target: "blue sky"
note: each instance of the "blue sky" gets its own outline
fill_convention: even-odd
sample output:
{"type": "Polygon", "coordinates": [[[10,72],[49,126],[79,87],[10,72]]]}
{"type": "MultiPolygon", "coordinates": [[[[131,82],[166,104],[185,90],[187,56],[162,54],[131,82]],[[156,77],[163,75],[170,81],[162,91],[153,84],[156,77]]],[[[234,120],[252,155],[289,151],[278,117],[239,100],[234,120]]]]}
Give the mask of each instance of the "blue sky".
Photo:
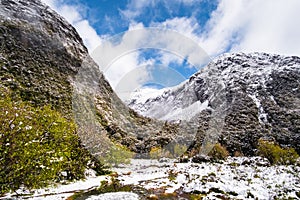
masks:
{"type": "Polygon", "coordinates": [[[116,93],[130,92],[144,86],[151,86],[167,87],[175,85],[186,79],[201,68],[207,62],[221,54],[240,51],[245,52],[262,52],[292,55],[300,55],[300,0],[171,0],[65,0],[41,0],[67,19],[78,31],[93,58],[97,61],[103,59],[97,63],[115,90],[121,85],[126,85],[116,93]],[[148,31],[149,27],[154,27],[162,31],[148,31]],[[115,42],[117,37],[118,43],[113,45],[112,38],[115,42]],[[195,53],[203,55],[198,57],[195,53]]]}
{"type": "Polygon", "coordinates": [[[145,5],[138,5],[137,3],[126,0],[121,1],[115,0],[101,0],[103,1],[92,0],[84,1],[80,0],[77,4],[83,4],[87,8],[86,17],[90,19],[91,24],[97,31],[99,35],[106,34],[117,34],[126,31],[133,20],[137,22],[141,22],[147,27],[151,26],[152,22],[159,23],[166,21],[164,20],[171,19],[177,17],[192,17],[196,18],[200,25],[204,25],[209,18],[211,12],[216,9],[217,2],[214,0],[210,0],[200,1],[193,3],[185,3],[177,1],[172,2],[170,1],[149,1],[149,3],[145,5]],[[142,9],[142,13],[135,12],[135,9],[142,9]]]}

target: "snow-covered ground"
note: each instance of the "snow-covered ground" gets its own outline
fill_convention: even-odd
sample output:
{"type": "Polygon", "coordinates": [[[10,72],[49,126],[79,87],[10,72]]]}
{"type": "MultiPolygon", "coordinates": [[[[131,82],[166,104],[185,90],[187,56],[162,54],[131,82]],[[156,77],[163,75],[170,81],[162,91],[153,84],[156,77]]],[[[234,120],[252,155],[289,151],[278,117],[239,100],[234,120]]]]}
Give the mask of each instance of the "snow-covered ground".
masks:
{"type": "MultiPolygon", "coordinates": [[[[248,158],[246,157],[230,157],[222,163],[176,163],[175,160],[165,159],[157,160],[133,159],[129,165],[125,165],[112,169],[118,173],[117,179],[124,185],[135,185],[143,188],[149,191],[158,191],[165,193],[174,194],[191,193],[200,194],[205,199],[277,199],[300,199],[300,165],[282,166],[270,166],[267,160],[257,157],[248,158]]],[[[53,200],[66,199],[72,195],[76,191],[86,191],[100,186],[100,182],[104,180],[110,181],[111,176],[105,176],[95,177],[91,176],[84,181],[79,181],[66,185],[62,185],[40,190],[35,190],[33,194],[30,198],[26,197],[26,199],[38,200],[45,199],[53,200]]],[[[116,192],[90,196],[87,200],[118,200],[122,199],[127,200],[134,200],[142,198],[133,192],[116,192]]],[[[0,199],[6,199],[12,196],[11,194],[0,199]]],[[[17,192],[24,194],[28,193],[21,190],[17,192]]],[[[25,199],[21,197],[18,199],[25,199]]]]}
{"type": "Polygon", "coordinates": [[[259,157],[247,158],[244,157],[236,158],[229,157],[224,163],[175,163],[170,160],[166,162],[159,162],[156,160],[132,160],[131,165],[124,166],[124,168],[119,168],[113,169],[119,173],[119,180],[124,184],[133,184],[141,186],[147,189],[163,189],[166,193],[181,192],[192,193],[190,192],[204,194],[207,199],[219,196],[227,197],[231,199],[273,199],[277,197],[279,199],[291,197],[291,198],[300,199],[300,166],[269,166],[267,161],[259,157]]]}
{"type": "Polygon", "coordinates": [[[87,200],[139,200],[139,196],[137,194],[129,192],[116,192],[112,193],[107,193],[99,195],[94,195],[86,199],[87,200]]]}
{"type": "Polygon", "coordinates": [[[31,191],[18,189],[17,193],[18,193],[20,197],[15,197],[16,193],[10,194],[8,194],[0,199],[20,199],[41,200],[59,200],[66,199],[71,196],[76,192],[81,191],[85,191],[96,188],[100,186],[101,181],[108,179],[108,177],[106,176],[96,176],[92,173],[94,172],[89,172],[89,175],[86,180],[77,181],[66,185],[62,185],[52,186],[48,188],[35,190],[31,191]]]}

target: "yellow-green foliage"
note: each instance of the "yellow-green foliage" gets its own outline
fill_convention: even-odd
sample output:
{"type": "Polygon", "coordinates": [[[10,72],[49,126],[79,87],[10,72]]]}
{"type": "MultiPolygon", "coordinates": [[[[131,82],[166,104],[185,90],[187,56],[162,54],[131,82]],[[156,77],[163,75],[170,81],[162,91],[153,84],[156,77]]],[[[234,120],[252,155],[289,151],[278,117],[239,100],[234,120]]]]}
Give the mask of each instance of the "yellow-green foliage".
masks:
{"type": "Polygon", "coordinates": [[[273,142],[263,140],[259,140],[258,143],[258,154],[266,158],[270,161],[271,164],[284,164],[282,165],[294,164],[299,156],[295,150],[296,149],[290,148],[286,148],[284,149],[282,148],[278,145],[273,142]]]}
{"type": "Polygon", "coordinates": [[[25,102],[19,101],[13,101],[10,97],[9,92],[1,88],[0,105],[0,194],[10,191],[13,191],[23,186],[30,189],[43,187],[55,181],[66,180],[70,180],[83,178],[85,169],[91,158],[87,151],[82,148],[80,141],[76,134],[76,128],[74,123],[62,117],[58,112],[53,110],[48,106],[40,108],[36,108],[25,102]]]}
{"type": "Polygon", "coordinates": [[[164,157],[167,158],[174,158],[174,157],[171,152],[167,149],[159,147],[152,147],[149,153],[150,160],[151,159],[159,159],[164,157]]]}
{"type": "Polygon", "coordinates": [[[208,156],[212,157],[212,159],[217,160],[222,160],[226,159],[229,155],[229,152],[226,150],[227,149],[220,144],[218,143],[216,144],[215,144],[211,151],[208,154],[208,156]]]}
{"type": "Polygon", "coordinates": [[[158,159],[162,157],[163,151],[161,147],[152,147],[149,153],[150,158],[153,159],[158,159]]]}
{"type": "Polygon", "coordinates": [[[190,194],[190,199],[193,200],[202,200],[203,198],[207,196],[208,195],[202,194],[190,194]]]}
{"type": "Polygon", "coordinates": [[[174,156],[175,158],[179,157],[184,154],[187,150],[187,146],[179,144],[175,144],[174,147],[174,156]]]}
{"type": "Polygon", "coordinates": [[[178,144],[174,144],[176,145],[167,146],[167,148],[156,147],[152,147],[149,153],[149,157],[152,159],[158,159],[163,157],[168,158],[175,158],[179,157],[185,153],[187,149],[188,148],[184,145],[178,144]]]}
{"type": "Polygon", "coordinates": [[[117,166],[120,164],[128,164],[130,163],[130,159],[134,156],[134,153],[129,150],[125,147],[121,145],[112,143],[112,144],[107,154],[102,158],[103,163],[109,164],[109,165],[113,166],[117,166]]]}

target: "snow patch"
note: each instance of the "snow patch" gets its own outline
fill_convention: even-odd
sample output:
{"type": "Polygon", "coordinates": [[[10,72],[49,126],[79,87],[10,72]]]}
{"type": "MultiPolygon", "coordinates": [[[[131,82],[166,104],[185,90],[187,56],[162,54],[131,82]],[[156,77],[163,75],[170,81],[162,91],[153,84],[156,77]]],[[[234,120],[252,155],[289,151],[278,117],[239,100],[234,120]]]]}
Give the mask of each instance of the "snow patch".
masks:
{"type": "MultiPolygon", "coordinates": [[[[82,180],[70,183],[66,185],[57,185],[42,189],[33,190],[33,191],[24,190],[20,189],[15,193],[8,194],[2,198],[2,196],[0,199],[7,199],[11,198],[14,199],[13,197],[17,194],[20,196],[24,195],[28,195],[32,194],[30,198],[27,199],[34,200],[59,200],[68,198],[68,197],[73,195],[76,191],[83,191],[99,187],[101,185],[101,181],[105,180],[109,180],[107,176],[100,176],[96,177],[92,176],[93,177],[88,177],[86,180],[82,180]]],[[[90,172],[88,172],[92,174],[94,173],[90,172]]]]}
{"type": "Polygon", "coordinates": [[[178,108],[172,112],[168,113],[160,119],[163,120],[175,120],[173,119],[181,120],[185,120],[189,121],[191,119],[199,113],[204,110],[209,108],[208,104],[208,100],[207,100],[202,103],[199,101],[197,101],[189,106],[183,109],[182,108],[178,108]]]}
{"type": "Polygon", "coordinates": [[[112,193],[107,193],[99,195],[95,195],[88,198],[85,200],[139,200],[139,196],[137,194],[129,192],[116,192],[112,193]]]}
{"type": "Polygon", "coordinates": [[[253,101],[256,105],[256,106],[258,109],[258,119],[261,124],[268,123],[267,118],[267,113],[265,113],[265,112],[262,105],[261,104],[260,100],[258,99],[256,95],[248,95],[253,101]]]}

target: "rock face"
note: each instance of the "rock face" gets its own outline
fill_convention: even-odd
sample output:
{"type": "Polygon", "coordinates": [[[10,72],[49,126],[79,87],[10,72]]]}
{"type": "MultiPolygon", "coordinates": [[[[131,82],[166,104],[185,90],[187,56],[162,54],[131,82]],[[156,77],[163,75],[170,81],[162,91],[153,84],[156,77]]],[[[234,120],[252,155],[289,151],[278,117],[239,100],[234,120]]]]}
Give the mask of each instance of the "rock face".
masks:
{"type": "Polygon", "coordinates": [[[1,86],[7,87],[22,98],[22,100],[31,102],[35,106],[51,105],[69,118],[74,117],[79,126],[79,133],[83,143],[93,153],[98,155],[107,148],[111,146],[110,139],[127,146],[132,150],[138,152],[148,151],[153,146],[160,146],[169,142],[170,136],[174,131],[172,125],[140,116],[124,105],[113,91],[96,64],[90,57],[87,50],[75,29],[64,19],[38,0],[1,0],[0,9],[0,72],[1,86]]]}
{"type": "Polygon", "coordinates": [[[88,55],[81,39],[73,27],[68,24],[65,20],[39,1],[35,0],[29,1],[2,0],[0,6],[0,31],[1,29],[0,73],[1,83],[18,92],[24,100],[30,101],[37,105],[51,104],[63,112],[70,113],[72,97],[71,94],[72,89],[71,82],[81,65],[82,60],[88,55]]]}
{"type": "Polygon", "coordinates": [[[241,152],[247,155],[254,155],[258,139],[262,138],[275,141],[284,146],[292,146],[300,153],[300,61],[300,57],[290,56],[272,55],[264,53],[252,53],[250,54],[238,53],[233,54],[226,54],[218,58],[203,69],[194,75],[187,81],[174,88],[165,89],[162,95],[150,98],[143,101],[135,100],[130,102],[129,106],[138,112],[143,115],[160,119],[173,120],[186,120],[194,122],[198,128],[197,138],[193,146],[197,147],[207,140],[216,140],[226,146],[231,153],[237,152],[241,152]],[[207,136],[212,133],[215,136],[207,136]]]}

